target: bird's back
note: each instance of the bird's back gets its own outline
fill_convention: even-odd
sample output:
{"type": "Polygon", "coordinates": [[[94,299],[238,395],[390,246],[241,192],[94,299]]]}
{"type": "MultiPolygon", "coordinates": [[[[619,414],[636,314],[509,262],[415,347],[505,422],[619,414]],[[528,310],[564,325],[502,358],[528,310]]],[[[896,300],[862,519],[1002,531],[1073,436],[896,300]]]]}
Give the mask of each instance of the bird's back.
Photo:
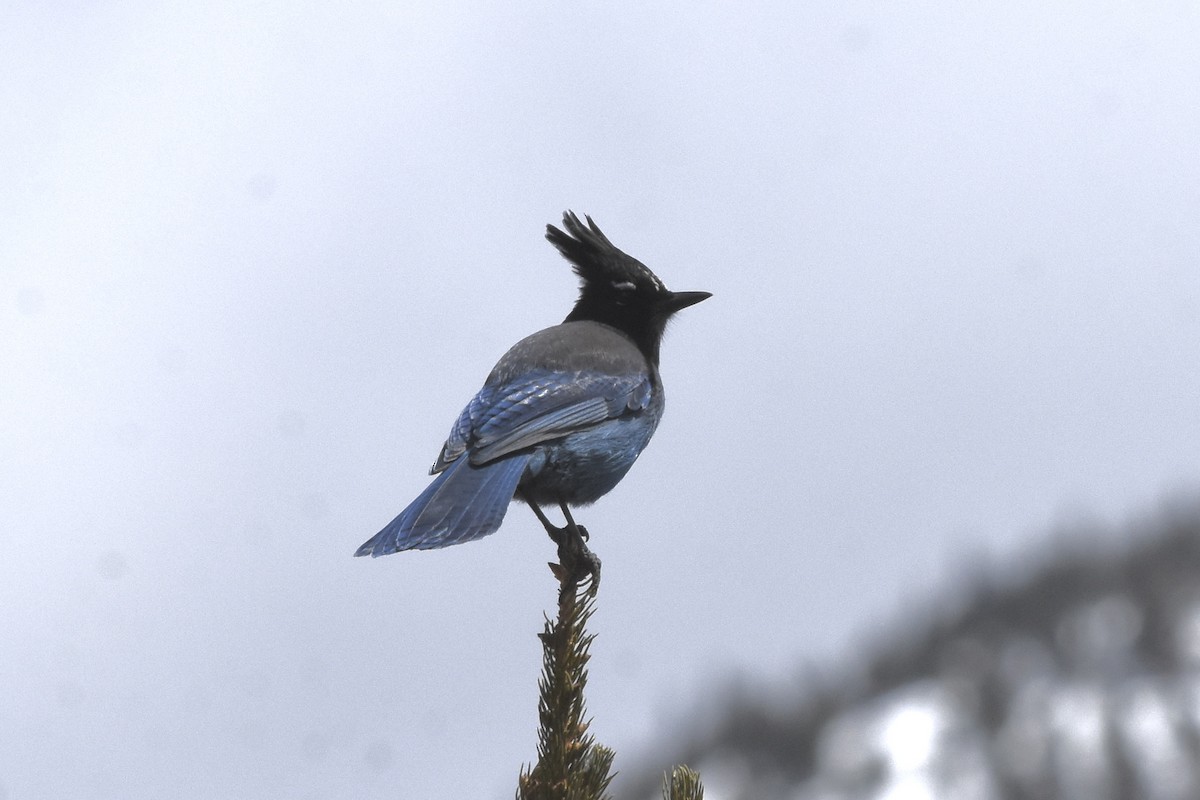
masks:
{"type": "Polygon", "coordinates": [[[587,382],[604,387],[601,392],[609,403],[608,417],[537,444],[520,485],[524,497],[540,503],[590,504],[608,492],[623,478],[651,438],[662,415],[665,399],[657,368],[651,364],[629,336],[608,325],[592,321],[566,322],[531,335],[510,349],[491,372],[485,386],[501,386],[532,373],[548,373],[561,382],[587,382]]]}
{"type": "Polygon", "coordinates": [[[485,386],[495,386],[511,381],[530,371],[539,370],[567,373],[585,370],[617,376],[639,374],[645,374],[653,384],[658,384],[658,371],[649,362],[630,337],[609,325],[592,321],[578,321],[563,323],[534,333],[518,342],[497,363],[485,382],[485,386]]]}

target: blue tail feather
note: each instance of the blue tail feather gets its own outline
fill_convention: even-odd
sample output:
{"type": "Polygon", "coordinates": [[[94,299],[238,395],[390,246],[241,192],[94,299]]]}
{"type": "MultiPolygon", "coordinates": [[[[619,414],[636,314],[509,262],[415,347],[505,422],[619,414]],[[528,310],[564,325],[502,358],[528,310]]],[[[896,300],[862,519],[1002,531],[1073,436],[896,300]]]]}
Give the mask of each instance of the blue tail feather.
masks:
{"type": "Polygon", "coordinates": [[[505,471],[501,474],[491,476],[480,486],[470,502],[457,504],[453,520],[446,528],[452,532],[439,546],[462,543],[492,533],[500,527],[529,457],[521,456],[516,459],[520,464],[510,464],[515,459],[505,459],[498,463],[475,469],[505,471]]]}
{"type": "Polygon", "coordinates": [[[479,467],[472,466],[465,456],[452,463],[406,508],[395,519],[358,549],[356,556],[370,555],[376,557],[404,550],[439,548],[483,537],[494,532],[499,528],[530,456],[522,453],[479,467]]]}

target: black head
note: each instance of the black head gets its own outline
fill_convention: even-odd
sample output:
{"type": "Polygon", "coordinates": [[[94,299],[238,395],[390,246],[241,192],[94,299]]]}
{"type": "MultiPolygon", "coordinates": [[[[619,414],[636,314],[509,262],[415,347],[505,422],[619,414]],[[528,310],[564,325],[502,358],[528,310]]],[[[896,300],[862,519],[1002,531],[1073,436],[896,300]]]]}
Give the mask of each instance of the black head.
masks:
{"type": "Polygon", "coordinates": [[[670,292],[653,272],[639,261],[616,248],[588,216],[586,227],[572,211],[566,211],[563,218],[563,230],[547,224],[546,237],[572,265],[581,282],[579,299],[565,321],[590,320],[610,325],[628,334],[652,363],[657,364],[661,339],[668,320],[675,312],[712,296],[706,292],[670,292]]]}

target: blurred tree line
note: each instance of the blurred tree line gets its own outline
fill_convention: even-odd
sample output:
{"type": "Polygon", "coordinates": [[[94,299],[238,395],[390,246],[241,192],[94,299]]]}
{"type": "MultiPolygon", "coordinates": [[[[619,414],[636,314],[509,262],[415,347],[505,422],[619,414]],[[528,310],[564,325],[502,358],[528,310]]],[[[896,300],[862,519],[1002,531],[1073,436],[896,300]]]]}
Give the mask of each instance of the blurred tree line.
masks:
{"type": "MultiPolygon", "coordinates": [[[[653,763],[685,762],[698,768],[718,800],[1190,800],[1200,797],[1200,508],[1167,512],[1118,536],[1076,531],[1039,560],[1001,575],[976,575],[963,600],[900,625],[864,664],[791,690],[745,685],[727,692],[720,713],[704,712],[688,734],[661,748],[653,763]]],[[[658,775],[649,768],[634,771],[621,795],[638,800],[657,796],[658,775]]]]}

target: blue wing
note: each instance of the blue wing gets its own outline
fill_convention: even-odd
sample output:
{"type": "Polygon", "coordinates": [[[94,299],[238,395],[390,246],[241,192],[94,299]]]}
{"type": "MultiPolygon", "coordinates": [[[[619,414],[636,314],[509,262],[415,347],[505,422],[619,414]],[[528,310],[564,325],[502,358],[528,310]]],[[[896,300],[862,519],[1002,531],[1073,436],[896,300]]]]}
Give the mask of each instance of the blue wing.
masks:
{"type": "Polygon", "coordinates": [[[643,410],[650,404],[652,386],[649,375],[641,372],[620,376],[594,371],[567,372],[534,370],[504,384],[484,387],[468,405],[457,420],[433,470],[438,472],[467,452],[472,464],[486,464],[526,448],[629,413],[643,410]]]}

